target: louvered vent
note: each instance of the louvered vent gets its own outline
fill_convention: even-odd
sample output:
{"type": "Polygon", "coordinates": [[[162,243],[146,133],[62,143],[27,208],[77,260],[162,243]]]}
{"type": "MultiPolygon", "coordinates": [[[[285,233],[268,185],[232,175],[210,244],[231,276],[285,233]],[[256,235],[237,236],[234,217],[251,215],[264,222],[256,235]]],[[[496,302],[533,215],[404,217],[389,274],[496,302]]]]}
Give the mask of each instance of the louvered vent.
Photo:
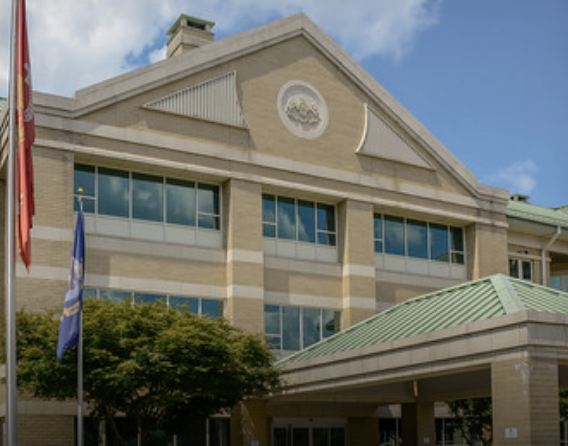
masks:
{"type": "Polygon", "coordinates": [[[356,152],[360,154],[386,159],[417,166],[433,170],[433,166],[402,136],[382,118],[380,114],[367,105],[365,105],[366,117],[366,123],[362,139],[356,152]]]}
{"type": "Polygon", "coordinates": [[[236,84],[236,72],[234,71],[177,92],[152,102],[145,105],[146,108],[221,123],[239,127],[248,128],[239,103],[236,84]]]}

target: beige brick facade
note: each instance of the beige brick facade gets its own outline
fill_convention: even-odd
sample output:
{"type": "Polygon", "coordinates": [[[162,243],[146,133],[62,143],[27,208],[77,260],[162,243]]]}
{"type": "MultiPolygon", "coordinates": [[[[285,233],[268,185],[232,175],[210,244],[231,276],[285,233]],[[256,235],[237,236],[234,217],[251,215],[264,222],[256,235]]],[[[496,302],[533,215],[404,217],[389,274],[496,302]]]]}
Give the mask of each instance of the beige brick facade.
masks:
{"type": "Polygon", "coordinates": [[[534,358],[520,355],[516,358],[492,363],[493,423],[495,443],[501,445],[513,444],[518,445],[542,445],[557,444],[560,436],[558,418],[558,366],[557,361],[543,358],[534,358]]]}
{"type": "Polygon", "coordinates": [[[75,433],[74,418],[70,416],[66,416],[50,414],[38,415],[29,415],[21,414],[18,418],[18,438],[19,444],[29,446],[67,446],[75,443],[75,433]]]}

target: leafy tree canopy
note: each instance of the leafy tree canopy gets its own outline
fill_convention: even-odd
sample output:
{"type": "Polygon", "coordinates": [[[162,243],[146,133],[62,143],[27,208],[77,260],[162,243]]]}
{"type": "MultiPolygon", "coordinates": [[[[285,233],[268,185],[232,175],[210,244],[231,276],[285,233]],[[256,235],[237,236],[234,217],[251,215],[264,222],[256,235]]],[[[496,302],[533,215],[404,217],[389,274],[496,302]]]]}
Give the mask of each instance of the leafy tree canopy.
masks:
{"type": "Polygon", "coordinates": [[[568,418],[568,389],[561,389],[559,393],[559,399],[560,407],[559,409],[560,413],[560,417],[565,420],[567,420],[568,418]]]}
{"type": "MultiPolygon", "coordinates": [[[[280,385],[280,372],[272,366],[272,357],[262,336],[247,334],[230,325],[224,320],[199,317],[184,311],[171,310],[160,304],[147,304],[133,305],[128,301],[118,303],[91,299],[84,301],[83,333],[84,345],[84,399],[92,409],[94,416],[109,423],[119,437],[119,433],[113,420],[119,412],[138,422],[140,435],[143,439],[150,430],[160,429],[170,434],[180,433],[180,429],[191,419],[206,417],[230,408],[248,396],[261,396],[280,385]]],[[[17,366],[18,386],[39,398],[60,400],[76,397],[77,383],[77,349],[69,350],[60,364],[55,357],[59,323],[55,311],[50,314],[20,311],[17,315],[17,366]]]]}
{"type": "Polygon", "coordinates": [[[490,446],[492,443],[492,402],[490,397],[484,398],[464,399],[447,402],[449,409],[452,414],[463,437],[469,446],[473,446],[480,443],[484,446],[490,446]]]}

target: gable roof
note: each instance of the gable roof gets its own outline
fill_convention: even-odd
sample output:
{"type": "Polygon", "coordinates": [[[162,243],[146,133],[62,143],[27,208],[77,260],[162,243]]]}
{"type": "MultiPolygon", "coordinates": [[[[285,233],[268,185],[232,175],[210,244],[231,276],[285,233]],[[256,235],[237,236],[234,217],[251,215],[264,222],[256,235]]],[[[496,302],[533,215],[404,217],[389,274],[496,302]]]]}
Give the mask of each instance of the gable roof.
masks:
{"type": "Polygon", "coordinates": [[[568,314],[568,293],[498,274],[481,279],[431,293],[411,299],[382,312],[331,337],[279,361],[278,366],[314,358],[357,349],[394,340],[432,332],[460,325],[529,310],[541,312],[568,314]]]}
{"type": "Polygon", "coordinates": [[[478,184],[475,176],[433,135],[396,100],[365,70],[304,14],[299,13],[227,38],[207,44],[182,54],[138,69],[77,91],[74,98],[56,100],[52,95],[33,95],[37,105],[49,107],[56,102],[61,114],[66,107],[74,117],[78,118],[85,114],[116,103],[143,92],[160,87],[193,74],[299,36],[304,37],[334,65],[377,104],[380,113],[388,117],[423,147],[474,196],[503,199],[504,205],[508,194],[500,189],[478,184]]]}

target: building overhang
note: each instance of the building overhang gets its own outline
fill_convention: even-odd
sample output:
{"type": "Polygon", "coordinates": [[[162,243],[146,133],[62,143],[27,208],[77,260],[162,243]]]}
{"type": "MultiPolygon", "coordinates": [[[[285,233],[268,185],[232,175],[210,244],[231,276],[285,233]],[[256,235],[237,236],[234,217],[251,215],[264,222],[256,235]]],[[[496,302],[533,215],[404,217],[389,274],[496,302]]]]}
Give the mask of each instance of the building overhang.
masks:
{"type": "Polygon", "coordinates": [[[271,403],[276,404],[316,402],[335,403],[385,404],[424,401],[441,401],[451,399],[491,395],[491,365],[496,361],[512,360],[529,356],[553,358],[559,363],[560,386],[568,385],[568,315],[531,311],[522,311],[407,338],[399,339],[345,352],[285,364],[283,368],[285,385],[281,392],[271,397],[271,403]]]}

